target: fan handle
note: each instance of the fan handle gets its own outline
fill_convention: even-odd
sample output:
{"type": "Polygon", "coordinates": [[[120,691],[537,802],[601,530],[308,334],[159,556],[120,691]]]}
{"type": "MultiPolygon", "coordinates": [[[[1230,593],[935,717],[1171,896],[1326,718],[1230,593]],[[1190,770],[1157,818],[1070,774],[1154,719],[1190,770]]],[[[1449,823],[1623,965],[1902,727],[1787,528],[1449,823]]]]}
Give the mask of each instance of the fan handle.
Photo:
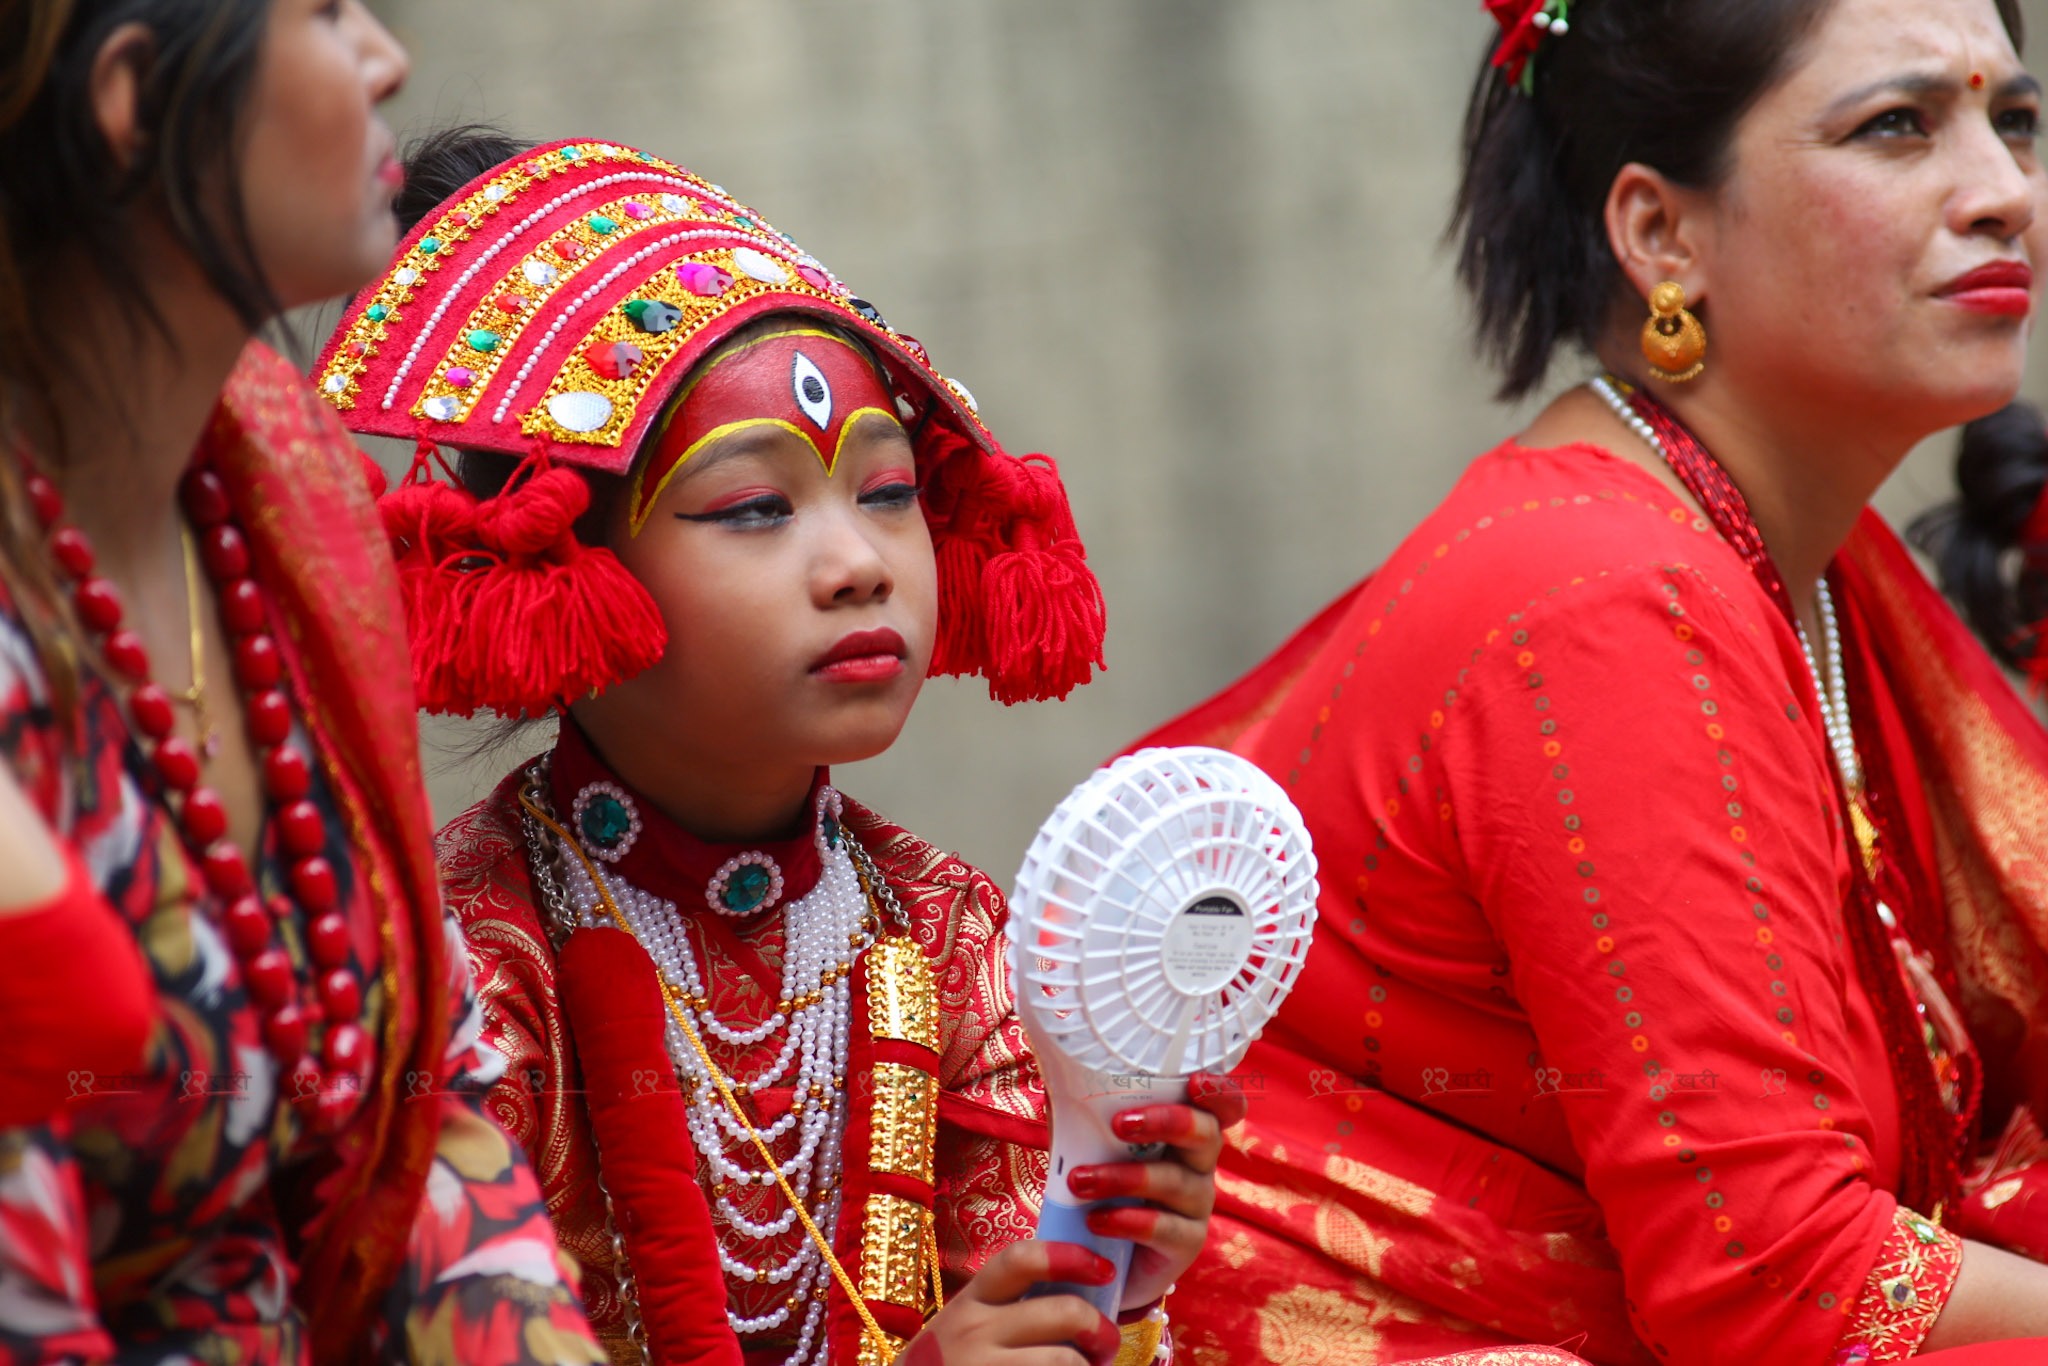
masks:
{"type": "Polygon", "coordinates": [[[1143,1203],[1129,1198],[1083,1201],[1068,1188],[1068,1175],[1079,1167],[1110,1163],[1155,1161],[1165,1153],[1166,1144],[1130,1144],[1117,1137],[1110,1124],[1116,1115],[1145,1105],[1186,1103],[1189,1094],[1188,1077],[1100,1073],[1080,1065],[1039,1034],[1028,1011],[1023,1018],[1044,1076],[1051,1114],[1052,1140],[1046,1188],[1036,1232],[1037,1239],[1082,1245],[1112,1263],[1116,1273],[1108,1285],[1042,1284],[1029,1293],[1033,1297],[1054,1294],[1077,1294],[1113,1321],[1118,1315],[1135,1245],[1128,1240],[1098,1235],[1087,1227],[1090,1210],[1143,1203]]]}

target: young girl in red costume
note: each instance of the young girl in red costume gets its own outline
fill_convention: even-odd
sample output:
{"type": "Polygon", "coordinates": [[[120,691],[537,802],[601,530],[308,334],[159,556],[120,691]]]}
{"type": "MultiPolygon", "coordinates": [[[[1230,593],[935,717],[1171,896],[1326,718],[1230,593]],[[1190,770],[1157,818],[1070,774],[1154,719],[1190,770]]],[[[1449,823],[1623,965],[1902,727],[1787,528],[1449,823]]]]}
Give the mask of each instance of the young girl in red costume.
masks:
{"type": "Polygon", "coordinates": [[[443,831],[440,858],[482,982],[487,1038],[505,1058],[492,1103],[535,1158],[564,1244],[584,1263],[590,1312],[617,1362],[1029,1363],[1165,1356],[1159,1301],[1202,1244],[1226,1102],[1138,1109],[1123,1121],[1129,1139],[1169,1144],[1170,1160],[1100,1167],[1092,1188],[1143,1202],[1099,1215],[1099,1229],[1140,1242],[1121,1331],[1073,1296],[1023,1298],[1035,1282],[1106,1280],[1106,1264],[1079,1248],[1028,1241],[1044,1176],[1044,1095],[1009,994],[996,885],[834,790],[826,766],[870,757],[893,743],[928,672],[980,675],[1003,702],[1065,696],[1100,658],[1102,603],[1050,461],[1009,457],[921,347],[721,188],[630,147],[449,136],[414,159],[413,184],[448,187],[340,325],[316,379],[356,431],[418,438],[415,476],[383,500],[413,619],[419,692],[436,711],[561,717],[558,742],[443,831]],[[443,445],[465,452],[454,484],[432,480],[443,445]]]}

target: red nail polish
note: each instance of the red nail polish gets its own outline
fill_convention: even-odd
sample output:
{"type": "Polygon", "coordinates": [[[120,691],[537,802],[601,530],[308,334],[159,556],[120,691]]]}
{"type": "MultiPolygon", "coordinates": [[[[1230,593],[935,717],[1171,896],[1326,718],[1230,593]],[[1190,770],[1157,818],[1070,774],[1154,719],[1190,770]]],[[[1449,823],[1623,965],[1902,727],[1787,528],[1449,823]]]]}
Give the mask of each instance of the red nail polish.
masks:
{"type": "Polygon", "coordinates": [[[1098,1326],[1089,1334],[1086,1341],[1080,1344],[1094,1362],[1104,1366],[1114,1361],[1121,1347],[1121,1333],[1113,1322],[1104,1316],[1098,1326]]]}
{"type": "Polygon", "coordinates": [[[1118,1137],[1128,1142],[1137,1141],[1145,1137],[1148,1128],[1149,1112],[1141,1110],[1117,1115],[1112,1119],[1112,1128],[1118,1137]]]}
{"type": "Polygon", "coordinates": [[[1057,1243],[1050,1245],[1048,1256],[1048,1271],[1052,1280],[1089,1285],[1106,1285],[1115,1278],[1115,1265],[1086,1248],[1076,1244],[1057,1243]]]}
{"type": "Polygon", "coordinates": [[[1101,1197],[1102,1192],[1102,1182],[1097,1172],[1091,1168],[1080,1168],[1068,1174],[1068,1190],[1079,1199],[1090,1200],[1101,1197]]]}

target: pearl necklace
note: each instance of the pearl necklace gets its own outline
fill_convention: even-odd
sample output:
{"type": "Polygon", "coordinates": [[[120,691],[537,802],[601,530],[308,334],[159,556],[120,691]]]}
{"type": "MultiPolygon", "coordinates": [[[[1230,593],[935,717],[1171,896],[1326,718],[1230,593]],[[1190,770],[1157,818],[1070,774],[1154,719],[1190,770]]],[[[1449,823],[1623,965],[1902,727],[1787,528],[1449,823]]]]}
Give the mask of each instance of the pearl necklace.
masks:
{"type": "MultiPolygon", "coordinates": [[[[1817,607],[1823,636],[1825,672],[1802,622],[1795,621],[1795,627],[1814,686],[1833,757],[1850,794],[1862,789],[1862,773],[1856,747],[1845,682],[1839,629],[1829,586],[1823,577],[1817,585],[1817,607]]],[[[1587,384],[1633,432],[1661,458],[1668,457],[1663,442],[1654,428],[1635,411],[1631,404],[1608,377],[1601,374],[1587,384]]]]}
{"type": "Polygon", "coordinates": [[[664,1043],[684,1084],[688,1131],[711,1176],[711,1194],[731,1239],[721,1230],[718,1253],[728,1281],[791,1287],[776,1309],[750,1317],[727,1308],[729,1326],[742,1337],[782,1327],[800,1304],[805,1310],[787,1366],[812,1366],[826,1354],[826,1266],[816,1243],[807,1237],[788,1258],[769,1264],[754,1244],[786,1234],[798,1221],[795,1204],[770,1221],[753,1220],[736,1206],[728,1191],[785,1182],[829,1240],[836,1235],[854,963],[880,931],[854,863],[837,793],[828,786],[818,791],[814,837],[822,868],[816,887],[784,907],[785,941],[781,995],[774,1013],[759,1025],[740,1028],[712,1014],[703,974],[676,904],[638,888],[596,862],[589,865],[604,882],[601,890],[580,860],[567,860],[565,898],[579,928],[611,924],[603,905],[607,893],[686,1010],[697,1032],[740,1048],[763,1043],[779,1029],[787,1033],[778,1055],[752,1078],[730,1080],[734,1094],[744,1095],[778,1084],[795,1067],[791,1109],[759,1135],[770,1142],[796,1131],[797,1149],[774,1170],[741,1163],[738,1155],[755,1151],[746,1129],[725,1105],[715,1080],[675,1019],[668,1020],[664,1043]]]}

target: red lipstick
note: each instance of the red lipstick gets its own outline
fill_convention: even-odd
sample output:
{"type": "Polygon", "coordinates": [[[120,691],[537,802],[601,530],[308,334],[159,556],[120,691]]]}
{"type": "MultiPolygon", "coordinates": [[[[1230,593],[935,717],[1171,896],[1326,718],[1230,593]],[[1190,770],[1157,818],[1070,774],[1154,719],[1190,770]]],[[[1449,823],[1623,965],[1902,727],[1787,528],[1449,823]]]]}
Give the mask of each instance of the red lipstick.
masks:
{"type": "Polygon", "coordinates": [[[2030,313],[2032,305],[2031,293],[2034,276],[2030,265],[2016,261],[1997,261],[1981,266],[1953,280],[1936,291],[1936,296],[1971,311],[1998,316],[2025,317],[2030,313]]]}
{"type": "Polygon", "coordinates": [[[812,665],[810,672],[825,681],[843,683],[870,683],[888,681],[904,672],[907,646],[898,632],[888,627],[851,633],[843,638],[812,665]]]}

